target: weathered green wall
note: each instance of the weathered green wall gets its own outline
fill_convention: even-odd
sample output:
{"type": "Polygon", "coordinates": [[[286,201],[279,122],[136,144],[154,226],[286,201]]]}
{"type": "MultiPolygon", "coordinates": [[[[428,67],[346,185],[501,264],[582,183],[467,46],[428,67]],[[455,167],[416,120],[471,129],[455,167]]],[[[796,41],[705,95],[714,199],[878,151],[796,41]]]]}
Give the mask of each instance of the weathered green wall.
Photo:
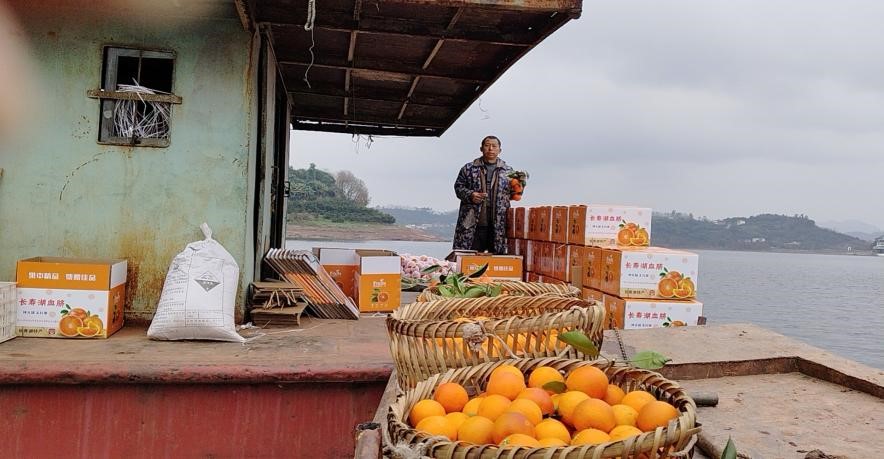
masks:
{"type": "MultiPolygon", "coordinates": [[[[253,38],[236,19],[188,19],[144,25],[144,21],[98,15],[44,14],[20,18],[35,57],[42,96],[26,136],[0,146],[0,166],[5,170],[0,182],[0,280],[13,280],[15,261],[28,256],[120,257],[130,261],[127,319],[149,319],[154,312],[170,261],[187,243],[202,238],[198,225],[208,221],[216,237],[237,260],[245,286],[252,276],[251,217],[253,186],[249,181],[250,154],[255,148],[253,38]],[[86,97],[86,90],[100,88],[103,45],[110,44],[175,50],[174,93],[183,98],[183,104],[173,106],[171,121],[171,146],[164,148],[106,146],[97,144],[99,101],[86,97]]],[[[245,296],[241,287],[239,305],[245,296]]]]}

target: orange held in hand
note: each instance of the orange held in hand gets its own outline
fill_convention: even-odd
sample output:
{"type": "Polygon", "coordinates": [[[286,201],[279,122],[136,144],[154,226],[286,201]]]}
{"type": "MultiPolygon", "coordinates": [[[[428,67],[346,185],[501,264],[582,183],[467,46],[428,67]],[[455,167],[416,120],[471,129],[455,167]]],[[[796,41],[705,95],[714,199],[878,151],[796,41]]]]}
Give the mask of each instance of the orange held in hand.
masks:
{"type": "Polygon", "coordinates": [[[521,199],[523,192],[523,187],[520,181],[513,177],[510,181],[510,185],[512,190],[511,197],[512,200],[518,201],[521,199]]]}

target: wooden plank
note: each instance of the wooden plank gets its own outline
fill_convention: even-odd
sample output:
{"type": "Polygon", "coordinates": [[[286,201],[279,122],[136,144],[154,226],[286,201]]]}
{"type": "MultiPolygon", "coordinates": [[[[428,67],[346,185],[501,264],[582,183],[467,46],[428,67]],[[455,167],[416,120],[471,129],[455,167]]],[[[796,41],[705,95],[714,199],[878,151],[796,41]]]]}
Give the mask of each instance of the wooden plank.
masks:
{"type": "Polygon", "coordinates": [[[412,98],[414,89],[410,89],[407,93],[388,91],[380,92],[372,89],[370,96],[363,96],[350,92],[330,89],[318,91],[289,91],[289,94],[296,96],[308,96],[312,95],[334,97],[350,98],[369,101],[392,102],[401,103],[407,101],[420,105],[430,107],[459,108],[461,104],[466,102],[466,100],[443,96],[419,96],[418,101],[412,98]]]}
{"type": "Polygon", "coordinates": [[[86,91],[88,98],[103,99],[128,100],[152,102],[164,102],[174,104],[182,104],[182,98],[176,95],[154,94],[147,94],[127,92],[90,89],[86,91]]]}
{"type": "MultiPolygon", "coordinates": [[[[402,66],[395,67],[387,66],[376,63],[363,63],[361,62],[357,65],[339,65],[314,63],[312,67],[356,71],[364,72],[367,74],[374,73],[379,75],[379,79],[396,78],[400,80],[405,79],[409,81],[416,76],[436,78],[459,82],[464,82],[483,85],[490,82],[486,79],[482,79],[465,77],[420,71],[402,66]]],[[[278,61],[278,65],[293,65],[304,66],[309,65],[309,62],[294,60],[278,61]]]]}

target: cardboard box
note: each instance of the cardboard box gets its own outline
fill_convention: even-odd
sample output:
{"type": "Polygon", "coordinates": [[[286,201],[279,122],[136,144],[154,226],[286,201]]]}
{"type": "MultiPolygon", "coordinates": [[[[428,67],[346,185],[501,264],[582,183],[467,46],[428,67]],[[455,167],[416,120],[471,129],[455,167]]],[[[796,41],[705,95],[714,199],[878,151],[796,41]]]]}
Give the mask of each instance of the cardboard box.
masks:
{"type": "Polygon", "coordinates": [[[394,252],[386,250],[370,250],[356,249],[358,264],[354,280],[358,307],[361,312],[388,311],[394,310],[400,306],[401,298],[401,264],[399,255],[394,252]]]}
{"type": "Polygon", "coordinates": [[[127,261],[119,259],[111,260],[45,257],[18,260],[16,272],[18,302],[16,327],[18,336],[64,338],[107,338],[122,327],[126,295],[127,261]]]}
{"type": "Polygon", "coordinates": [[[569,229],[568,224],[568,220],[569,208],[566,206],[553,206],[551,212],[551,224],[550,239],[551,241],[563,244],[567,243],[568,233],[569,229]]]}
{"type": "MultiPolygon", "coordinates": [[[[585,234],[582,243],[586,245],[607,246],[649,246],[651,238],[651,228],[652,210],[647,208],[613,205],[587,205],[582,220],[577,216],[573,227],[569,230],[569,234],[573,232],[585,234]]],[[[574,213],[580,213],[576,209],[574,213]]],[[[571,243],[578,243],[576,240],[571,243]]]]}
{"type": "Polygon", "coordinates": [[[583,288],[583,284],[585,255],[584,255],[586,248],[581,246],[571,245],[567,245],[568,255],[568,265],[566,275],[566,279],[571,280],[572,284],[579,288],[583,288]],[[575,279],[575,272],[578,272],[579,277],[575,279]]]}
{"type": "Polygon", "coordinates": [[[585,229],[584,229],[586,214],[586,205],[573,205],[568,207],[568,226],[567,243],[577,245],[585,245],[585,229]]]}
{"type": "Polygon", "coordinates": [[[532,260],[531,267],[531,271],[538,275],[543,273],[543,247],[545,243],[534,239],[531,243],[532,260]]]}
{"type": "Polygon", "coordinates": [[[487,264],[488,268],[485,272],[484,276],[491,279],[504,280],[521,280],[523,276],[523,257],[515,255],[497,255],[470,253],[463,251],[459,251],[452,254],[456,263],[456,270],[467,276],[474,273],[480,269],[483,265],[487,264]]]}
{"type": "Polygon", "coordinates": [[[515,234],[515,208],[511,207],[507,209],[506,216],[506,227],[505,236],[508,238],[512,238],[516,237],[515,234]]]}
{"type": "Polygon", "coordinates": [[[695,298],[698,287],[698,255],[691,252],[654,247],[641,248],[603,249],[603,272],[604,278],[601,291],[624,298],[635,298],[688,299],[695,298]]]}
{"type": "MultiPolygon", "coordinates": [[[[633,329],[690,326],[697,325],[698,319],[702,314],[703,304],[695,300],[678,300],[627,299],[605,294],[604,300],[607,317],[612,318],[614,327],[621,329],[633,329]]],[[[605,320],[609,321],[605,328],[610,328],[610,318],[605,320]]]]}
{"type": "Polygon", "coordinates": [[[516,255],[518,255],[517,250],[516,239],[512,238],[508,238],[507,241],[507,254],[516,255]]]}
{"type": "Polygon", "coordinates": [[[589,288],[581,288],[581,297],[586,300],[592,300],[597,301],[604,304],[604,298],[605,294],[601,291],[589,288]]]}
{"type": "Polygon", "coordinates": [[[525,274],[525,278],[526,282],[539,282],[539,277],[536,273],[532,272],[528,272],[525,274]]]}
{"type": "Polygon", "coordinates": [[[536,239],[542,241],[551,241],[551,230],[552,208],[551,206],[541,206],[538,216],[537,227],[537,232],[536,239]]]}
{"type": "Polygon", "coordinates": [[[559,280],[566,281],[570,280],[570,264],[568,247],[566,244],[556,243],[552,243],[553,247],[552,256],[552,271],[551,276],[559,280]]]}
{"type": "Polygon", "coordinates": [[[332,278],[345,295],[355,300],[356,296],[355,278],[359,262],[355,249],[339,248],[313,248],[313,252],[319,261],[321,265],[332,278]]]}
{"type": "Polygon", "coordinates": [[[514,237],[520,239],[527,239],[527,223],[528,225],[526,207],[516,207],[514,212],[514,237]]]}
{"type": "Polygon", "coordinates": [[[554,267],[553,264],[553,251],[554,245],[550,242],[540,242],[541,250],[541,264],[539,274],[545,277],[552,275],[554,267]]]}
{"type": "Polygon", "coordinates": [[[540,207],[532,207],[526,210],[527,220],[527,228],[526,226],[527,239],[534,240],[538,240],[538,234],[537,227],[540,214],[540,207]]]}
{"type": "Polygon", "coordinates": [[[584,280],[583,285],[592,289],[601,290],[603,277],[602,268],[602,248],[595,246],[588,246],[583,250],[584,260],[584,280]]]}

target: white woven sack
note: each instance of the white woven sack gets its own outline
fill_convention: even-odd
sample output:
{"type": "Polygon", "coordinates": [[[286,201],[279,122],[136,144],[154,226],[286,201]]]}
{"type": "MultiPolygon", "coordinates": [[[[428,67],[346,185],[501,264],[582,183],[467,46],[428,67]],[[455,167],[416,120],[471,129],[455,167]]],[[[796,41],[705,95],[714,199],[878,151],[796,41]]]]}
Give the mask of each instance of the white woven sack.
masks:
{"type": "Polygon", "coordinates": [[[189,339],[245,342],[244,338],[236,332],[234,318],[235,299],[238,286],[239,270],[235,260],[223,246],[212,238],[212,231],[204,222],[200,227],[205,236],[204,240],[191,243],[173,259],[165,280],[161,297],[154,317],[148,330],[148,338],[160,340],[185,340],[189,339]]]}

